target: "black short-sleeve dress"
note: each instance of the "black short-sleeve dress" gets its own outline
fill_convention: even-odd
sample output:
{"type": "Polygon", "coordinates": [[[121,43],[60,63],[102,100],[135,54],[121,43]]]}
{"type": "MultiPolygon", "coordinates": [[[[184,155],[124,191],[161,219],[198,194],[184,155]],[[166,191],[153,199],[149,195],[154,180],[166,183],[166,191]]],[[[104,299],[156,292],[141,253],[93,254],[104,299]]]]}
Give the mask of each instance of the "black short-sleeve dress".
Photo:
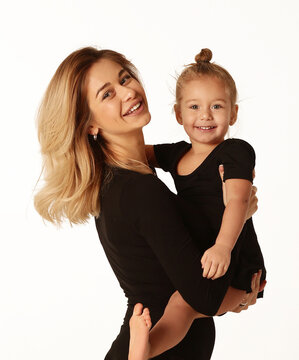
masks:
{"type": "MultiPolygon", "coordinates": [[[[123,291],[128,300],[128,308],[119,334],[113,343],[105,358],[107,360],[127,360],[129,340],[129,328],[128,324],[134,306],[138,301],[150,308],[153,325],[157,322],[162,315],[169,298],[174,291],[178,290],[186,301],[199,312],[209,315],[214,315],[218,309],[228,288],[231,269],[223,277],[214,281],[202,277],[201,259],[205,246],[211,241],[212,232],[204,217],[198,218],[196,241],[191,236],[188,227],[189,211],[195,212],[189,204],[177,200],[176,196],[153,174],[142,174],[129,170],[118,168],[112,168],[113,176],[101,193],[101,214],[96,220],[96,225],[101,242],[107,257],[123,291]]],[[[210,360],[214,344],[215,332],[213,317],[195,320],[184,340],[174,348],[155,358],[162,360],[210,360]]]]}
{"type": "MultiPolygon", "coordinates": [[[[170,172],[173,178],[179,197],[193,206],[194,210],[201,212],[201,216],[205,216],[213,233],[212,237],[204,237],[211,242],[206,244],[206,249],[213,245],[220,229],[223,213],[225,208],[223,203],[222,188],[222,184],[218,170],[220,164],[224,164],[224,181],[228,179],[246,179],[253,182],[252,173],[255,166],[255,152],[251,145],[245,141],[240,139],[227,139],[214,148],[201,165],[188,175],[179,175],[177,172],[177,166],[180,159],[191,149],[191,144],[184,141],[178,142],[179,143],[155,145],[154,149],[157,162],[164,171],[170,172]]],[[[266,276],[266,271],[262,254],[253,225],[251,217],[244,226],[232,253],[230,280],[230,284],[235,287],[250,292],[251,275],[259,269],[263,269],[261,280],[262,282],[266,276]]],[[[196,233],[200,233],[198,226],[198,217],[190,211],[189,216],[189,227],[196,240],[196,233]]],[[[260,292],[258,297],[262,297],[264,292],[260,292]]],[[[202,238],[198,239],[203,246],[202,238]]]]}

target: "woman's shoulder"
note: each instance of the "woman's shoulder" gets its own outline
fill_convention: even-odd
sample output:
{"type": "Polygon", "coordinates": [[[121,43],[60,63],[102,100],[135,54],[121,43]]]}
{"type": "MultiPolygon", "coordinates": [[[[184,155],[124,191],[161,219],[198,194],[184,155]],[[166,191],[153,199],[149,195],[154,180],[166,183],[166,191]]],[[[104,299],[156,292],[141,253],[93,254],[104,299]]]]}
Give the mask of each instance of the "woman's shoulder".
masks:
{"type": "Polygon", "coordinates": [[[160,144],[154,145],[154,149],[155,155],[157,162],[162,169],[167,172],[168,171],[172,172],[174,169],[176,165],[178,160],[182,155],[184,153],[190,149],[191,148],[191,144],[184,141],[179,141],[181,142],[160,144]]]}
{"type": "Polygon", "coordinates": [[[112,171],[112,177],[110,186],[112,190],[118,189],[118,191],[128,196],[139,199],[140,198],[150,197],[165,191],[170,191],[167,187],[158,177],[155,173],[142,173],[140,172],[122,168],[114,168],[112,171]]]}

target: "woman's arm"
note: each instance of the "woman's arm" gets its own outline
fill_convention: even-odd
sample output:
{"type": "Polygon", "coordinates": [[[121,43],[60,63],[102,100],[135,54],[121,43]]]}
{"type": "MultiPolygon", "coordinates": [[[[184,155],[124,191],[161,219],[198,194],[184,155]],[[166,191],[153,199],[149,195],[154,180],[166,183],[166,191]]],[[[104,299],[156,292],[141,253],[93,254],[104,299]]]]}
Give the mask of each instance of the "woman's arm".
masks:
{"type": "Polygon", "coordinates": [[[152,168],[153,167],[159,168],[160,167],[156,159],[155,153],[154,150],[154,146],[152,145],[145,145],[146,156],[149,164],[152,168]]]}
{"type": "Polygon", "coordinates": [[[192,239],[182,220],[181,209],[176,197],[159,179],[152,175],[141,175],[126,185],[122,193],[121,210],[140,236],[142,241],[146,241],[151,251],[156,257],[173,285],[174,289],[178,290],[187,303],[200,313],[210,316],[215,315],[221,304],[230,283],[231,269],[228,270],[228,275],[214,281],[202,277],[201,257],[203,253],[200,249],[200,237],[204,237],[202,241],[207,242],[206,236],[212,238],[213,234],[209,227],[209,223],[202,218],[198,218],[198,237],[196,241],[192,239]]]}

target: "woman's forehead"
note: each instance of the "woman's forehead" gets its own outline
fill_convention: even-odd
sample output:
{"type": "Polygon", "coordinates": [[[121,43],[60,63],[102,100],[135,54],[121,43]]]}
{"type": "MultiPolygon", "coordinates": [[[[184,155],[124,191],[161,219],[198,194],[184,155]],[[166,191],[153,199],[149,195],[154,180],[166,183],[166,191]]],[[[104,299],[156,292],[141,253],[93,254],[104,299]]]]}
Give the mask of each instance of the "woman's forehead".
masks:
{"type": "Polygon", "coordinates": [[[98,88],[108,83],[111,83],[115,81],[118,81],[120,72],[124,69],[120,64],[108,59],[101,59],[92,65],[87,74],[86,79],[86,85],[88,94],[91,95],[95,92],[95,95],[98,90],[98,88]]]}
{"type": "Polygon", "coordinates": [[[92,65],[88,72],[87,77],[88,81],[104,81],[108,80],[112,77],[118,77],[119,72],[124,68],[119,64],[111,60],[107,59],[101,59],[92,65]]]}

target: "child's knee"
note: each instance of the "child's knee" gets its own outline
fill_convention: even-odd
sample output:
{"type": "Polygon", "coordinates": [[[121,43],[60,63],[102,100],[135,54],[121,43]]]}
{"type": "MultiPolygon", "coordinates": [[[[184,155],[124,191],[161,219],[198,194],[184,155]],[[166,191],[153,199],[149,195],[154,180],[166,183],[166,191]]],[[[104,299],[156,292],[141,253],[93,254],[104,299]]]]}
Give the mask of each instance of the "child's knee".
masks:
{"type": "Polygon", "coordinates": [[[171,297],[169,303],[169,305],[178,310],[181,311],[187,312],[191,314],[195,314],[196,312],[183,298],[177,290],[171,297]]]}

